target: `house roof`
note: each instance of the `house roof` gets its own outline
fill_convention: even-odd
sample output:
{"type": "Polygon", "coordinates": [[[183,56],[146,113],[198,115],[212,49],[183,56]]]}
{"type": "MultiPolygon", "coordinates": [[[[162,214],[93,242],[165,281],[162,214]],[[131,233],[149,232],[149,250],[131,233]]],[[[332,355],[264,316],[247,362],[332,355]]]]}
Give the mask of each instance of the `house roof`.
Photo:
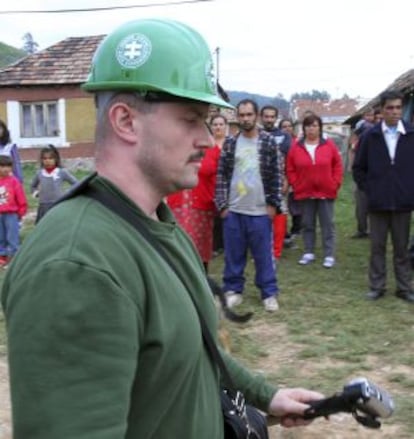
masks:
{"type": "MultiPolygon", "coordinates": [[[[67,38],[43,50],[27,56],[13,64],[0,69],[0,87],[37,86],[41,85],[82,84],[87,80],[93,56],[98,46],[106,35],[97,35],[95,36],[73,37],[67,38]]],[[[225,101],[229,101],[228,95],[218,82],[218,93],[225,101]]]]}
{"type": "Polygon", "coordinates": [[[1,69],[0,70],[0,87],[42,85],[65,84],[79,84],[85,82],[89,72],[93,55],[104,35],[96,35],[98,36],[74,37],[70,37],[57,43],[43,50],[27,56],[13,64],[1,69]]]}
{"type": "Polygon", "coordinates": [[[375,108],[379,106],[380,102],[380,96],[383,92],[388,91],[398,91],[406,95],[411,94],[414,90],[414,69],[410,69],[395,79],[389,86],[359,109],[358,111],[351,115],[351,117],[346,120],[345,123],[353,125],[361,118],[365,111],[371,108],[375,108]]]}
{"type": "Polygon", "coordinates": [[[302,120],[303,116],[306,111],[312,111],[322,118],[324,123],[331,123],[336,122],[341,123],[348,117],[355,112],[358,106],[358,101],[355,99],[338,99],[330,101],[317,99],[317,100],[299,99],[293,101],[291,105],[291,113],[295,120],[302,120]]]}

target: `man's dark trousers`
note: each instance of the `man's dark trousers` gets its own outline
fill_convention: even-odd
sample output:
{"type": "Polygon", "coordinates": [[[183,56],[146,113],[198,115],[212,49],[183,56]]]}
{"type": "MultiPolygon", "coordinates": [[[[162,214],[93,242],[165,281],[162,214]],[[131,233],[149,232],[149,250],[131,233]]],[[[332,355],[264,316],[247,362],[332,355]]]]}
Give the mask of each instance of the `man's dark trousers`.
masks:
{"type": "Polygon", "coordinates": [[[390,231],[393,248],[393,264],[397,288],[397,292],[409,292],[411,289],[411,269],[408,251],[408,247],[411,217],[411,212],[391,211],[371,211],[369,214],[370,226],[371,250],[369,277],[370,287],[371,291],[385,292],[386,278],[386,248],[388,231],[390,231]]]}

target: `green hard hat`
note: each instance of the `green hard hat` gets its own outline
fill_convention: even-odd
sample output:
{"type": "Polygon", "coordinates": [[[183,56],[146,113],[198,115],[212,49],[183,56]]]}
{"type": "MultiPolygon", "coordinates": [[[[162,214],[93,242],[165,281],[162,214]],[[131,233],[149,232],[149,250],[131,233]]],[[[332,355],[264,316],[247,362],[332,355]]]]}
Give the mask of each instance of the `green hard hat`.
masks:
{"type": "Polygon", "coordinates": [[[234,108],[218,96],[212,55],[203,37],[191,27],[177,21],[160,19],[142,19],[123,24],[104,39],[98,48],[93,58],[91,70],[86,83],[82,85],[83,89],[90,92],[123,90],[127,91],[158,92],[229,108],[234,108]]]}

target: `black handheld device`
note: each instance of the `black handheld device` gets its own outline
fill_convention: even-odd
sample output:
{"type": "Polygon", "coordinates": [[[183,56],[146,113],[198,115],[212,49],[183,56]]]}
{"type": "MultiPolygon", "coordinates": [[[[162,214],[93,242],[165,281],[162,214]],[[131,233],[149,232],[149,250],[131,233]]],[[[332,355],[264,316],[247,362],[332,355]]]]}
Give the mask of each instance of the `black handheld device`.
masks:
{"type": "Polygon", "coordinates": [[[310,407],[305,412],[304,419],[312,419],[322,416],[326,417],[333,414],[341,412],[350,412],[358,422],[368,428],[379,428],[381,425],[377,418],[387,418],[394,412],[395,406],[391,396],[385,391],[377,386],[366,378],[357,378],[346,384],[341,392],[322,400],[309,402],[310,407]]]}

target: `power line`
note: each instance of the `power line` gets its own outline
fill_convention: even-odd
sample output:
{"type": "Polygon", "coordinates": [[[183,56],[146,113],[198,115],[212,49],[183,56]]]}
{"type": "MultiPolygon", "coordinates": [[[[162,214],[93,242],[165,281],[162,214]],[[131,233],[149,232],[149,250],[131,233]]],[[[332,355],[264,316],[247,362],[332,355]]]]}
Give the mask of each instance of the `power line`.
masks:
{"type": "Polygon", "coordinates": [[[140,8],[162,6],[178,5],[187,4],[216,1],[214,0],[182,0],[180,1],[174,1],[166,3],[157,3],[134,5],[119,6],[101,7],[90,8],[76,9],[70,9],[48,10],[18,10],[0,11],[0,15],[13,14],[31,14],[60,13],[87,12],[103,11],[125,9],[140,8]]]}

